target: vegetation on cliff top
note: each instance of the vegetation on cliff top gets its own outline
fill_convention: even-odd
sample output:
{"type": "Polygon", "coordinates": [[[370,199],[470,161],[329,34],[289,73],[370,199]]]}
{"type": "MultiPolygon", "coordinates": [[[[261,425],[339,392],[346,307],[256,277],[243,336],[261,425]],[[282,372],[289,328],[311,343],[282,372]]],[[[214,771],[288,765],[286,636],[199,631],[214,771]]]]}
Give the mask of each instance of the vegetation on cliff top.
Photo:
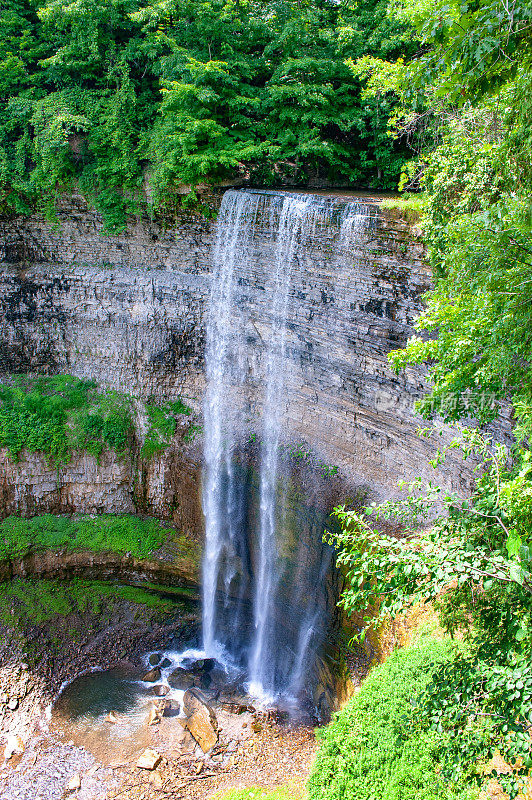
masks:
{"type": "Polygon", "coordinates": [[[97,206],[109,229],[123,227],[126,215],[147,198],[154,208],[171,208],[179,199],[174,190],[181,184],[192,186],[239,176],[256,184],[305,185],[315,179],[369,187],[394,188],[406,150],[386,134],[391,108],[389,96],[363,97],[361,80],[345,62],[366,55],[386,59],[412,54],[417,48],[411,25],[388,15],[385,0],[339,3],[284,0],[256,0],[234,3],[223,0],[172,0],[164,3],[136,0],[113,0],[60,3],[55,0],[4,0],[0,28],[0,209],[5,213],[26,213],[36,205],[52,216],[58,192],[76,187],[97,206]]]}
{"type": "MultiPolygon", "coordinates": [[[[133,398],[113,390],[100,391],[94,381],[84,380],[68,375],[56,375],[36,377],[16,376],[7,384],[0,384],[0,447],[6,447],[15,461],[24,449],[30,452],[41,452],[56,466],[67,463],[71,458],[74,451],[86,451],[99,459],[106,448],[111,449],[120,456],[131,450],[135,443],[133,398]]],[[[191,416],[191,410],[179,399],[162,405],[142,404],[147,420],[147,430],[140,452],[140,456],[148,459],[168,446],[178,427],[178,418],[191,416]]]]}

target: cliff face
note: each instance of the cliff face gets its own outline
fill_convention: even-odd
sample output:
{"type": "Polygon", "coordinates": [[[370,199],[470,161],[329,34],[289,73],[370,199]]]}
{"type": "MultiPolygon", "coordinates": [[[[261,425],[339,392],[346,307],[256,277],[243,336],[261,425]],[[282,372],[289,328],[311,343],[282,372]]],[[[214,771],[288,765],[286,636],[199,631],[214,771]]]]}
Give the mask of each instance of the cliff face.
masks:
{"type": "Polygon", "coordinates": [[[0,519],[12,514],[31,516],[43,513],[63,514],[77,513],[137,513],[151,515],[171,522],[182,531],[195,537],[202,534],[203,524],[200,496],[201,479],[198,454],[194,448],[185,447],[176,440],[169,449],[148,461],[134,454],[117,457],[113,452],[105,451],[99,460],[87,453],[75,453],[69,463],[57,467],[50,464],[42,454],[23,452],[17,463],[11,459],[6,449],[0,449],[0,519]]]}
{"type": "MultiPolygon", "coordinates": [[[[18,372],[68,372],[146,399],[183,397],[200,412],[204,388],[203,357],[214,223],[184,216],[170,229],[147,219],[136,219],[120,236],[104,236],[98,215],[87,209],[80,198],[71,198],[62,205],[55,227],[38,217],[3,224],[3,261],[0,267],[0,370],[3,374],[18,372]]],[[[387,353],[405,342],[430,280],[422,245],[407,226],[377,207],[376,225],[347,258],[336,258],[328,231],[324,230],[302,254],[292,277],[288,319],[289,395],[287,413],[290,439],[307,443],[326,463],[338,466],[347,483],[368,485],[381,496],[393,491],[399,478],[422,474],[427,457],[433,453],[431,442],[417,438],[413,403],[423,390],[423,375],[414,371],[395,377],[387,363],[387,353]]],[[[63,470],[65,504],[89,510],[127,510],[141,503],[147,510],[171,516],[168,488],[193,469],[175,455],[171,470],[166,464],[168,453],[148,466],[140,479],[115,462],[97,466],[82,456],[63,470]]],[[[241,279],[248,318],[249,368],[251,377],[263,354],[270,324],[265,288],[267,272],[272,268],[272,246],[266,217],[258,226],[252,261],[241,279]]],[[[26,512],[48,502],[38,498],[54,496],[52,475],[32,456],[23,467],[0,462],[4,496],[19,497],[10,505],[26,512]]],[[[260,416],[259,385],[249,401],[251,418],[260,416]]],[[[461,481],[460,464],[451,462],[447,466],[450,484],[461,481]]]]}

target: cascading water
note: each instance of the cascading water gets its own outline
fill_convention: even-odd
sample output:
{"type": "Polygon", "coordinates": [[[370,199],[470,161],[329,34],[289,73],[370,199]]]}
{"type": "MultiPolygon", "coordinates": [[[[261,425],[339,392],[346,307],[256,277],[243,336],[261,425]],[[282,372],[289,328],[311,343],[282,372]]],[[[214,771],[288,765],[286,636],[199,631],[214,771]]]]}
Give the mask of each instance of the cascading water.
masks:
{"type": "Polygon", "coordinates": [[[311,246],[319,230],[333,231],[336,249],[349,249],[355,237],[361,237],[370,220],[370,206],[307,194],[251,191],[226,191],[218,219],[207,330],[206,361],[204,511],[206,523],[206,542],[203,569],[203,646],[206,654],[245,670],[250,693],[270,700],[282,695],[296,697],[304,683],[308,656],[318,647],[326,625],[323,593],[315,590],[325,582],[330,563],[330,552],[321,542],[323,520],[287,519],[287,480],[283,473],[284,421],[289,402],[287,340],[291,279],[303,248],[311,246]],[[252,315],[245,291],[263,220],[273,240],[272,266],[265,284],[261,340],[257,353],[251,353],[248,332],[252,315]],[[261,422],[257,425],[249,422],[250,396],[259,384],[263,390],[259,402],[261,422]],[[260,438],[260,450],[256,462],[258,473],[246,463],[246,445],[257,434],[260,438]]]}

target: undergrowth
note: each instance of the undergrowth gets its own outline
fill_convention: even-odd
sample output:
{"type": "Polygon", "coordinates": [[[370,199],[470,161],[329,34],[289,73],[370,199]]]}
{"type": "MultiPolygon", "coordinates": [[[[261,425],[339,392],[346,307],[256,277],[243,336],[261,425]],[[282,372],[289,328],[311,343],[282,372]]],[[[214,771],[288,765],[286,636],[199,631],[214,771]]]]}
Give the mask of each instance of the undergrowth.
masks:
{"type": "Polygon", "coordinates": [[[396,651],[384,664],[376,667],[362,685],[360,690],[326,728],[318,733],[321,744],[308,785],[310,800],[376,800],[464,800],[475,797],[475,790],[466,787],[445,785],[439,775],[438,752],[445,734],[438,735],[428,730],[419,714],[415,712],[415,703],[431,683],[431,679],[441,665],[452,661],[455,650],[451,641],[438,642],[429,640],[412,647],[396,651]]]}
{"type": "Polygon", "coordinates": [[[283,786],[272,790],[258,787],[251,787],[243,789],[233,789],[218,796],[216,800],[303,800],[304,796],[299,790],[292,786],[283,786]]]}
{"type": "Polygon", "coordinates": [[[386,210],[395,211],[407,222],[413,224],[417,223],[421,220],[424,210],[425,196],[422,194],[414,194],[404,193],[401,197],[393,198],[386,198],[381,201],[381,207],[386,210]]]}
{"type": "MultiPolygon", "coordinates": [[[[100,390],[94,381],[81,379],[68,375],[34,377],[16,376],[7,384],[0,384],[0,447],[6,447],[14,460],[18,460],[22,450],[44,453],[50,463],[58,466],[69,462],[74,451],[87,451],[99,460],[105,449],[112,449],[119,457],[132,450],[135,442],[132,397],[114,390],[100,390]]],[[[179,416],[189,417],[193,411],[179,399],[159,406],[152,404],[145,405],[148,422],[148,429],[140,454],[147,460],[168,446],[177,430],[179,416]]],[[[188,441],[186,434],[195,427],[190,424],[183,438],[188,441]]]]}
{"type": "Polygon", "coordinates": [[[81,515],[70,517],[47,514],[29,519],[11,516],[0,522],[0,559],[21,558],[33,552],[58,549],[86,549],[100,551],[130,552],[134,557],[145,558],[162,544],[168,536],[168,530],[155,520],[138,518],[132,515],[81,515]]]}
{"type": "Polygon", "coordinates": [[[99,458],[106,447],[120,454],[126,450],[133,434],[130,399],[114,390],[98,391],[95,381],[82,380],[68,375],[34,378],[19,375],[9,384],[0,384],[0,446],[7,447],[11,456],[17,461],[23,449],[33,452],[43,452],[51,462],[57,465],[68,462],[74,450],[84,450],[99,458]]]}

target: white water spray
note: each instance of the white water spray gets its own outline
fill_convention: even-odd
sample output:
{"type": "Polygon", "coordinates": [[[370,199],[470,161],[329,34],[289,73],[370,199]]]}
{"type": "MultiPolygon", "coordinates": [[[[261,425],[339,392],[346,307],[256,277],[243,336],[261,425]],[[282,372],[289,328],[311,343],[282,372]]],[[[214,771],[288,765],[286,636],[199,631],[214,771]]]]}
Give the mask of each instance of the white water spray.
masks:
{"type": "MultiPolygon", "coordinates": [[[[354,240],[359,240],[368,224],[370,210],[367,205],[311,195],[253,191],[228,191],[224,196],[218,220],[207,328],[206,362],[204,511],[206,524],[206,542],[203,569],[203,647],[206,654],[227,662],[240,663],[246,671],[250,691],[257,696],[272,699],[285,691],[295,696],[303,683],[307,655],[320,628],[320,607],[315,592],[302,595],[297,589],[285,590],[290,581],[279,561],[280,446],[283,440],[286,408],[290,401],[287,385],[287,326],[291,305],[291,279],[304,248],[312,245],[320,232],[333,232],[338,250],[348,250],[354,240]],[[252,359],[245,336],[246,314],[243,288],[251,270],[260,221],[267,219],[267,232],[273,239],[273,258],[264,289],[267,310],[260,322],[267,325],[260,351],[252,359]],[[260,438],[258,501],[258,519],[247,516],[244,467],[236,462],[246,430],[245,411],[246,384],[251,362],[259,365],[255,383],[262,381],[261,422],[256,428],[260,438]],[[278,596],[281,577],[284,584],[283,611],[293,630],[280,641],[278,596]]],[[[329,560],[320,558],[306,580],[318,585],[325,577],[329,560]]]]}

